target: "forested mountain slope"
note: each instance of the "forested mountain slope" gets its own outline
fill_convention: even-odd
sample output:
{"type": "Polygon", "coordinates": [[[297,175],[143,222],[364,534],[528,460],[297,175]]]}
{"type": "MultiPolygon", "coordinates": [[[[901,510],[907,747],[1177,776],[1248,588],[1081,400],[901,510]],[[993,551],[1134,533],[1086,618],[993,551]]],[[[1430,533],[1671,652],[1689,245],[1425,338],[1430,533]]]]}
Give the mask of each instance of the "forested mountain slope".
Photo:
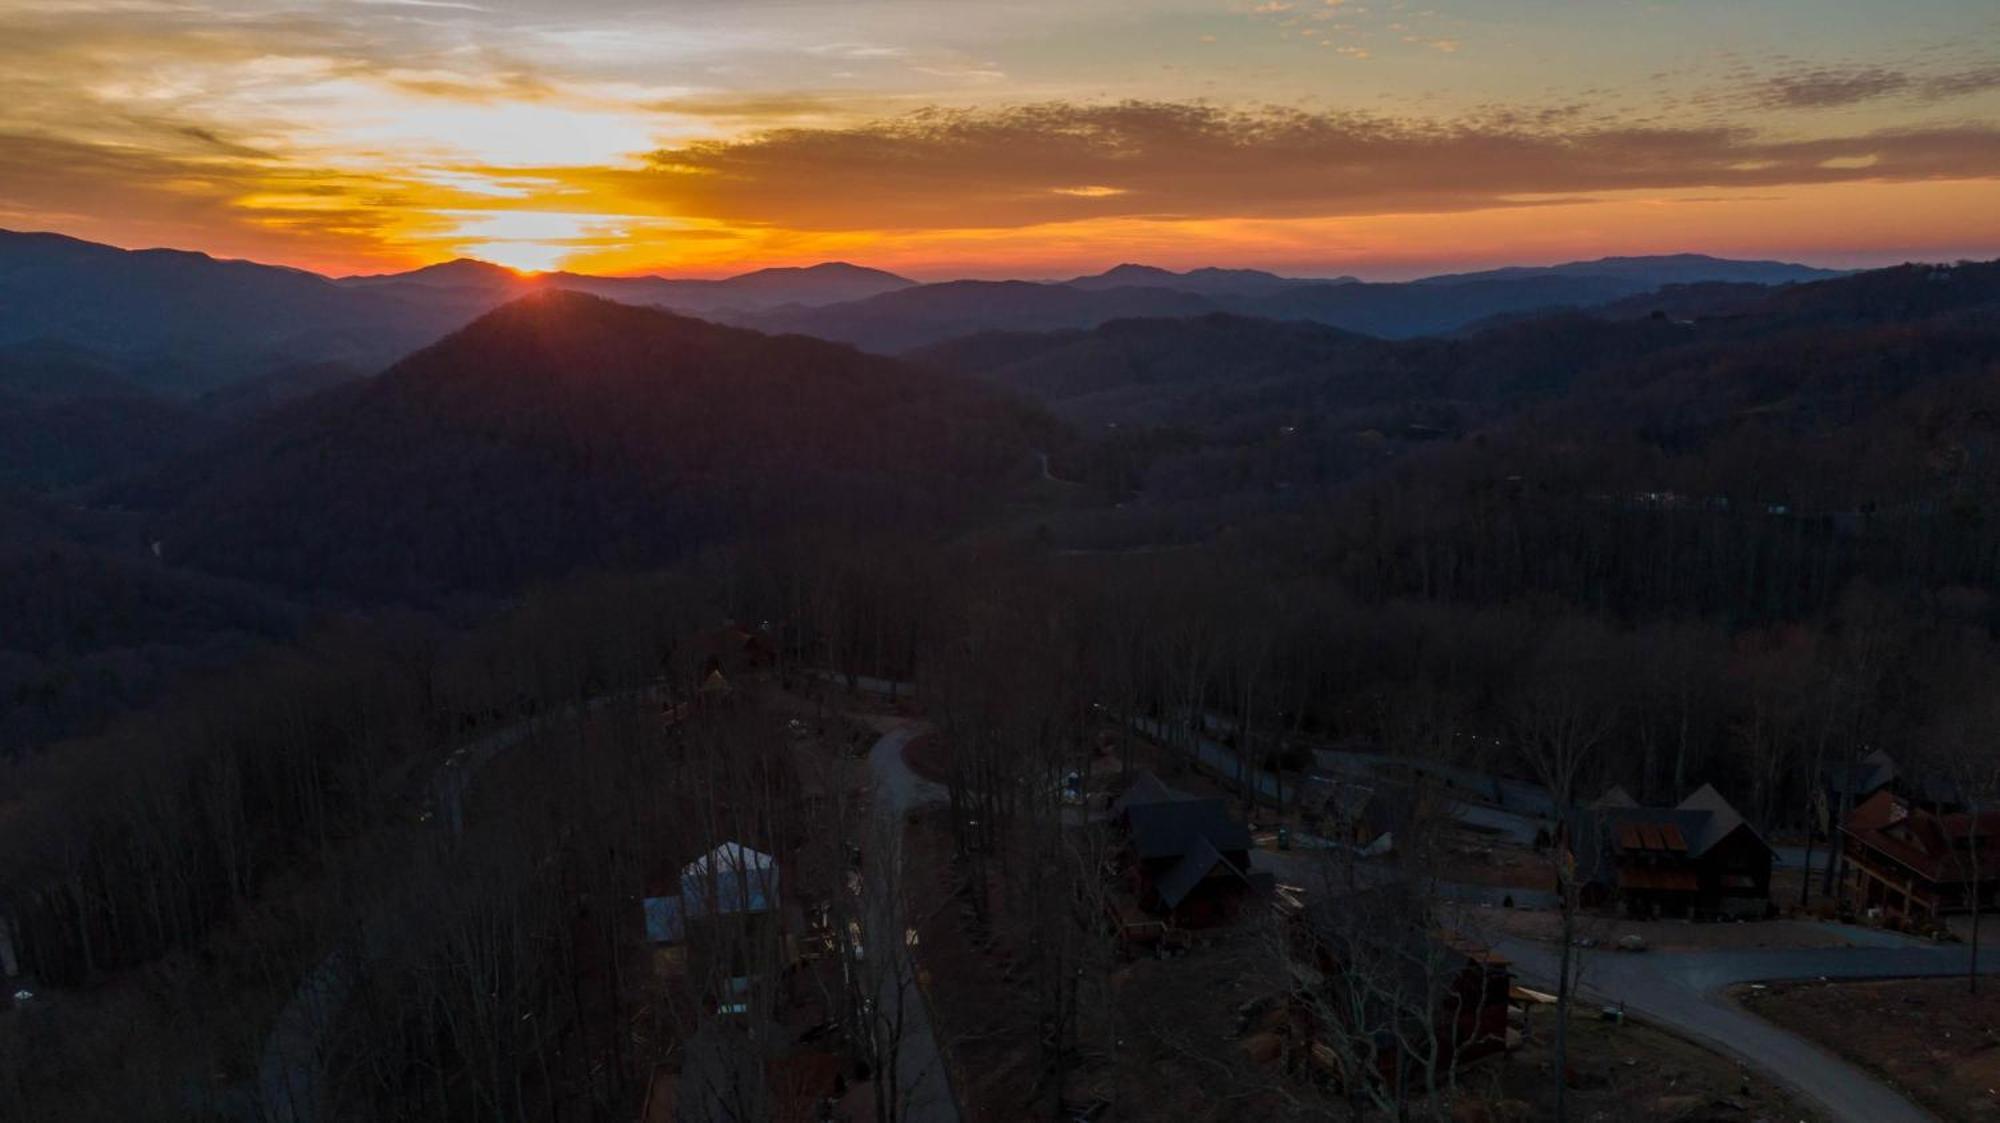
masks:
{"type": "Polygon", "coordinates": [[[818,340],[774,337],[553,290],[515,301],[380,375],[303,401],[239,438],[170,467],[121,498],[156,513],[165,558],[178,565],[304,587],[393,595],[502,588],[590,565],[622,565],[670,557],[752,528],[805,522],[934,525],[976,504],[1005,476],[1022,468],[1048,421],[990,391],[818,340]]]}

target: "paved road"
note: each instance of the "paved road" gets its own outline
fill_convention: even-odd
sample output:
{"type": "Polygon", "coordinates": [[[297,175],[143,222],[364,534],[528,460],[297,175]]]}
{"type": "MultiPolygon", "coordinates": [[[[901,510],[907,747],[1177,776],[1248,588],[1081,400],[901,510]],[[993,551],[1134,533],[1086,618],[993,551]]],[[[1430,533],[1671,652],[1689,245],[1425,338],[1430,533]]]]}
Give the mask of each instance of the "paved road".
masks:
{"type": "MultiPolygon", "coordinates": [[[[1768,949],[1677,953],[1649,952],[1636,954],[1587,950],[1580,995],[1594,1003],[1624,1003],[1631,1013],[1712,1046],[1777,1079],[1816,1102],[1830,1118],[1851,1123],[1935,1123],[1933,1117],[1866,1072],[1807,1041],[1750,1014],[1721,992],[1732,986],[1749,982],[1823,977],[1843,979],[1961,975],[1967,968],[1967,948],[1923,946],[1894,936],[1894,946],[1810,949],[1768,949]]],[[[1505,937],[1495,942],[1495,949],[1513,961],[1518,978],[1552,990],[1558,971],[1559,949],[1544,943],[1505,937]]]]}
{"type": "MultiPolygon", "coordinates": [[[[960,1113],[949,1083],[949,1074],[930,1019],[926,1000],[912,970],[885,976],[882,1006],[902,1011],[902,1031],[898,1046],[898,1093],[904,1108],[902,1117],[912,1123],[959,1123],[960,1113]],[[901,994],[891,994],[891,988],[900,986],[901,994]]],[[[904,745],[928,728],[923,723],[907,720],[887,729],[870,751],[869,762],[873,783],[873,804],[879,827],[900,841],[904,816],[912,809],[948,801],[947,789],[912,772],[903,757],[904,745]]],[[[867,945],[871,959],[882,949],[904,947],[903,923],[890,916],[870,920],[867,945]]],[[[903,855],[898,841],[894,859],[898,866],[894,880],[899,884],[903,855]]]]}

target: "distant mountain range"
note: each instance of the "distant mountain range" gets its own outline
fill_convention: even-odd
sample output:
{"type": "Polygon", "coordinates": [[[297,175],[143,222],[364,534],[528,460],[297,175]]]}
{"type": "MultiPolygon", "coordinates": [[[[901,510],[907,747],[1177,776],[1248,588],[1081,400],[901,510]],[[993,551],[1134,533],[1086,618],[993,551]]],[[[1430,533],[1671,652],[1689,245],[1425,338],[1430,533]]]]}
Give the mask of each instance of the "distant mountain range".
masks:
{"type": "Polygon", "coordinates": [[[731,321],[769,331],[808,333],[886,353],[897,353],[978,332],[1082,329],[1123,317],[1167,317],[1222,313],[1266,319],[1307,321],[1387,339],[1450,333],[1498,317],[1604,305],[1678,285],[1702,282],[1778,285],[1835,277],[1839,272],[1777,262],[1741,262],[1692,254],[1653,258],[1623,258],[1442,276],[1404,283],[1366,283],[1351,278],[1295,279],[1252,270],[1203,269],[1181,274],[1141,265],[1122,265],[1104,273],[1063,282],[965,281],[911,287],[855,301],[734,316],[731,321]]]}
{"type": "Polygon", "coordinates": [[[171,250],[128,251],[55,235],[0,233],[0,348],[52,343],[84,352],[137,387],[172,396],[191,396],[304,358],[341,360],[376,369],[454,326],[452,313],[365,290],[347,289],[312,273],[171,250]]]}
{"type": "Polygon", "coordinates": [[[1388,338],[1447,332],[1497,314],[1608,303],[1672,284],[1703,282],[1788,283],[1828,276],[1828,271],[1774,262],[1738,262],[1692,255],[1604,260],[1441,277],[1405,284],[1290,278],[1258,270],[1205,268],[1180,273],[1132,263],[1062,282],[968,281],[922,284],[891,273],[844,263],[763,270],[716,280],[592,276],[561,272],[527,276],[467,258],[402,273],[332,279],[307,272],[172,250],[128,251],[57,235],[0,232],[0,350],[48,343],[76,349],[140,390],[187,399],[236,383],[306,369],[374,370],[519,295],[547,288],[568,289],[771,331],[809,334],[893,353],[974,331],[1082,328],[1122,317],[1195,315],[1218,311],[1272,318],[1310,320],[1388,338]]]}
{"type": "Polygon", "coordinates": [[[49,344],[69,348],[142,390],[187,399],[228,385],[335,362],[358,371],[379,370],[403,355],[454,330],[501,303],[540,288],[576,289],[631,303],[670,306],[692,313],[743,311],[851,300],[914,285],[904,277],[844,264],[765,270],[717,281],[592,277],[558,273],[526,277],[487,263],[460,260],[400,274],[332,279],[303,271],[170,250],[129,251],[57,235],[0,232],[0,351],[49,344]]]}
{"type": "Polygon", "coordinates": [[[1122,264],[1098,274],[1075,278],[1064,283],[1071,288],[1089,290],[1121,288],[1153,288],[1170,289],[1214,297],[1239,297],[1265,295],[1302,285],[1355,283],[1358,278],[1342,277],[1315,280],[1286,277],[1264,271],[1247,269],[1202,268],[1180,273],[1140,264],[1122,264]]]}
{"type": "Polygon", "coordinates": [[[1476,282],[1520,280],[1541,277],[1601,278],[1645,286],[1650,289],[1666,286],[1718,282],[1766,285],[1790,284],[1836,277],[1845,272],[1771,260],[1743,260],[1723,259],[1701,254],[1610,257],[1548,266],[1513,266],[1475,272],[1436,275],[1414,282],[1423,285],[1459,285],[1476,282]]]}
{"type": "MultiPolygon", "coordinates": [[[[1377,455],[1407,434],[1418,440],[1459,435],[1546,403],[1581,431],[1639,431],[1689,447],[1750,423],[1795,433],[1901,421],[1875,410],[1881,401],[1922,388],[1927,381],[1973,374],[2000,355],[2000,262],[1944,268],[1908,266],[1783,287],[1725,282],[1671,288],[1653,296],[1501,323],[1460,336],[1387,341],[1314,323],[1230,315],[1116,320],[1087,329],[969,334],[910,352],[909,359],[944,373],[973,377],[1038,399],[1067,420],[1089,427],[1164,427],[1262,443],[1276,433],[1373,434],[1377,455]]],[[[1964,423],[1973,406],[1922,417],[1922,425],[1939,432],[1964,423]]]]}

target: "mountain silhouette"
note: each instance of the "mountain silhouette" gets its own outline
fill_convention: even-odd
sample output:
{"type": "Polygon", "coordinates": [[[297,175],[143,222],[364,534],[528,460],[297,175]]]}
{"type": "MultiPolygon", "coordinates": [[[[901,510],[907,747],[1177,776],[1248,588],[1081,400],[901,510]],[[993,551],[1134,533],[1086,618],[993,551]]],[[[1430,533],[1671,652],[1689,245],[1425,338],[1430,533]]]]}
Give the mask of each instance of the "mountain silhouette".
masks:
{"type": "Polygon", "coordinates": [[[1048,423],[989,391],[819,340],[770,336],[552,289],[515,300],[384,372],[288,406],[240,438],[173,465],[122,500],[155,511],[167,560],[216,573],[258,578],[293,588],[325,588],[389,595],[499,588],[584,565],[623,565],[669,557],[760,527],[814,523],[923,526],[949,519],[1028,461],[1027,451],[1048,423]]]}

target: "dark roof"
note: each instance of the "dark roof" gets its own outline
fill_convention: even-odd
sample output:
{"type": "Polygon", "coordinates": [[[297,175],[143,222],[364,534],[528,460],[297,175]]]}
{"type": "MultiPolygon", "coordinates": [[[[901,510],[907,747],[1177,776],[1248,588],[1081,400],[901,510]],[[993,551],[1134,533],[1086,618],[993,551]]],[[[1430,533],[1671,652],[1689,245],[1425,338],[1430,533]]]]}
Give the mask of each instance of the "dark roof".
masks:
{"type": "Polygon", "coordinates": [[[1606,801],[1619,791],[1609,792],[1592,807],[1576,809],[1564,820],[1570,848],[1576,859],[1578,875],[1586,881],[1609,883],[1614,879],[1614,859],[1618,852],[1651,852],[1699,859],[1735,832],[1742,830],[1768,851],[1769,846],[1713,786],[1705,784],[1672,809],[1650,808],[1606,801]]]}
{"type": "Polygon", "coordinates": [[[1112,809],[1113,815],[1121,815],[1132,807],[1150,804],[1195,800],[1197,797],[1179,791],[1168,786],[1151,770],[1141,769],[1136,774],[1132,782],[1114,803],[1112,809]]]}
{"type": "Polygon", "coordinates": [[[1863,799],[1891,783],[1897,777],[1898,769],[1892,758],[1883,750],[1878,749],[1869,753],[1858,762],[1830,765],[1826,770],[1826,783],[1834,795],[1849,794],[1856,801],[1863,799]]]}
{"type": "Polygon", "coordinates": [[[1707,811],[1709,815],[1698,836],[1689,838],[1691,853],[1697,857],[1709,851],[1725,838],[1738,829],[1748,831],[1758,844],[1768,850],[1769,846],[1725,798],[1711,784],[1704,784],[1682,801],[1678,809],[1685,811],[1707,811]]]}
{"type": "Polygon", "coordinates": [[[1880,791],[1851,813],[1843,829],[1860,844],[1890,858],[1932,882],[1970,881],[1974,872],[1972,845],[1978,845],[1978,869],[1983,877],[2000,868],[2000,810],[1976,815],[1960,812],[1938,814],[1922,807],[1913,807],[1890,791],[1880,791]]]}
{"type": "Polygon", "coordinates": [[[1919,775],[1904,771],[1899,773],[1897,785],[1904,793],[1917,800],[1950,810],[1963,808],[1967,802],[1959,786],[1948,777],[1934,773],[1919,775]]]}
{"type": "Polygon", "coordinates": [[[1576,861],[1577,875],[1586,882],[1610,883],[1614,877],[1615,856],[1620,849],[1690,854],[1689,837],[1698,833],[1706,813],[1639,807],[1576,808],[1565,820],[1566,841],[1576,861]]]}
{"type": "Polygon", "coordinates": [[[1198,837],[1192,847],[1177,865],[1154,883],[1154,887],[1164,904],[1171,909],[1179,906],[1195,888],[1219,866],[1240,879],[1244,877],[1243,871],[1225,858],[1206,837],[1198,837]]]}
{"type": "Polygon", "coordinates": [[[1199,841],[1206,841],[1221,853],[1247,851],[1251,843],[1248,828],[1230,818],[1222,799],[1181,799],[1132,806],[1126,809],[1134,849],[1141,860],[1184,856],[1195,851],[1199,841]]]}

